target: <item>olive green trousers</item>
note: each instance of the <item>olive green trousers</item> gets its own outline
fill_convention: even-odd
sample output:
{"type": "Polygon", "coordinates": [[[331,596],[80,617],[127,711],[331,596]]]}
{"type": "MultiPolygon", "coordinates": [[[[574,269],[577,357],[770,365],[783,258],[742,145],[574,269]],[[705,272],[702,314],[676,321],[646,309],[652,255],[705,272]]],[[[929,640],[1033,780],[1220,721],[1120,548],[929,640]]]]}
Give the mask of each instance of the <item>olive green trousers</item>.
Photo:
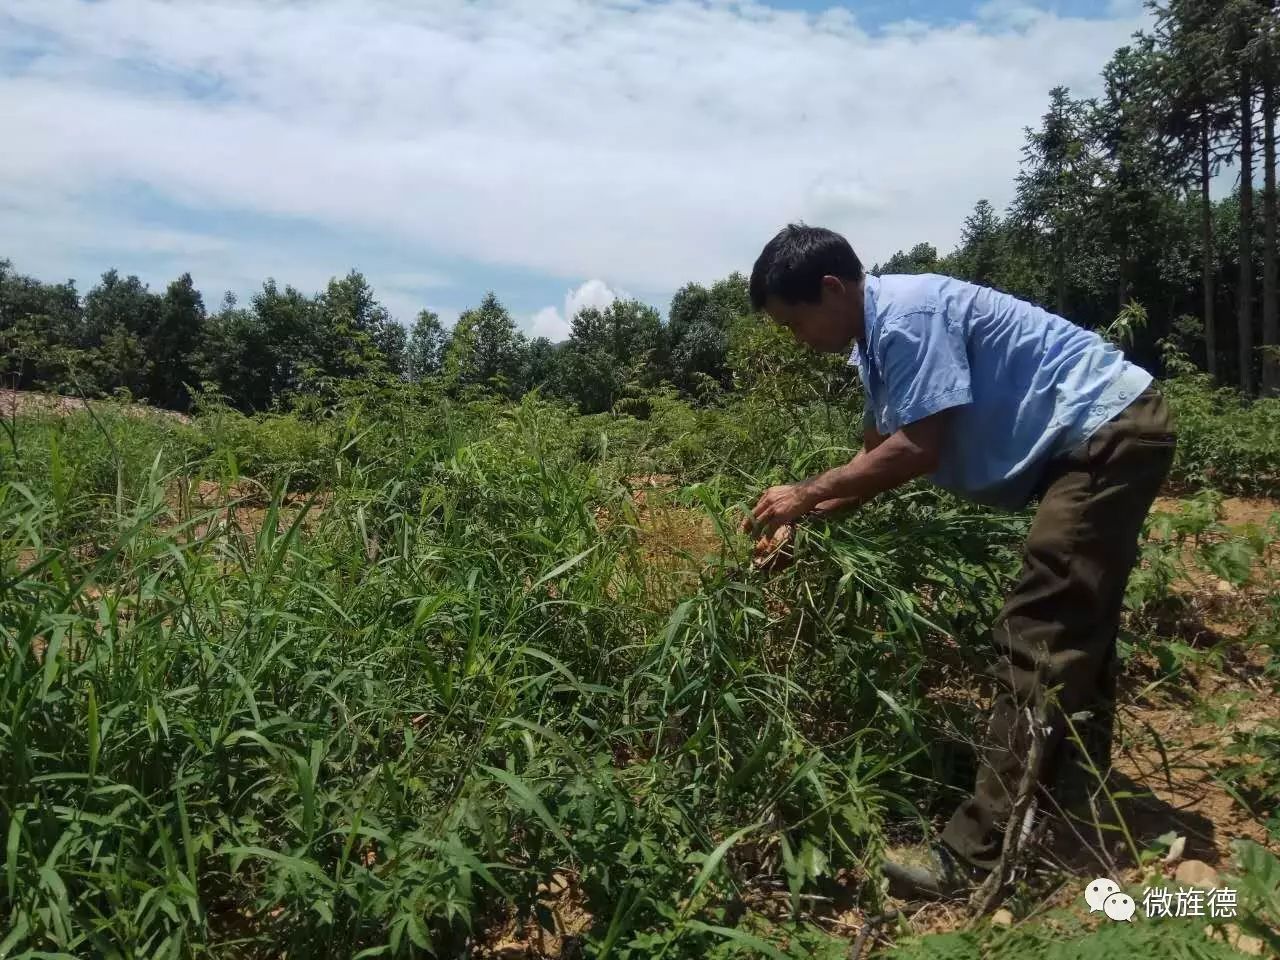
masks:
{"type": "Polygon", "coordinates": [[[993,869],[1003,849],[1004,827],[1028,762],[1033,728],[1042,733],[1041,761],[1032,776],[1042,794],[1040,809],[1051,809],[1057,793],[1069,792],[1072,780],[1089,776],[1076,742],[1085,742],[1089,759],[1101,771],[1109,764],[1116,677],[1115,644],[1127,580],[1137,558],[1143,522],[1170,468],[1176,439],[1165,401],[1153,383],[1133,403],[1077,447],[1049,462],[1037,489],[1039,503],[1023,553],[1022,571],[992,631],[997,658],[990,671],[999,683],[984,743],[980,745],[977,782],[973,795],[959,806],[941,834],[944,843],[973,865],[993,869]],[[1086,713],[1090,717],[1071,723],[1068,718],[1086,713]]]}

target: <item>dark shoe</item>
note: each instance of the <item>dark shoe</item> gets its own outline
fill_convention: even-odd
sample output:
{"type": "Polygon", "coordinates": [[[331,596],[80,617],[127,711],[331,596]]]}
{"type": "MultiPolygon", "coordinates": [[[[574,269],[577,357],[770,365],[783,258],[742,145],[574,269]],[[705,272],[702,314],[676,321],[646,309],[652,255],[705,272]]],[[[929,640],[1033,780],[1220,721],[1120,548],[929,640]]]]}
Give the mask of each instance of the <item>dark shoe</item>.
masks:
{"type": "Polygon", "coordinates": [[[945,900],[966,898],[985,878],[989,872],[960,860],[944,843],[936,842],[930,844],[889,850],[881,866],[883,874],[888,878],[890,895],[903,900],[945,900]]]}

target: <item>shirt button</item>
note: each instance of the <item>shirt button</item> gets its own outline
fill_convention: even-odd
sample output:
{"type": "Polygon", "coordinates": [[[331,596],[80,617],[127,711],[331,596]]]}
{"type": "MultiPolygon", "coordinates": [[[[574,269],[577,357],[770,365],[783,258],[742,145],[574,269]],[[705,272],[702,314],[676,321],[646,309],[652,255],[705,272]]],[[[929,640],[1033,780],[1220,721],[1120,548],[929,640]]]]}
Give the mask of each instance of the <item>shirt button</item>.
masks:
{"type": "Polygon", "coordinates": [[[1119,399],[1123,400],[1128,398],[1128,394],[1124,390],[1118,394],[1119,399]]]}

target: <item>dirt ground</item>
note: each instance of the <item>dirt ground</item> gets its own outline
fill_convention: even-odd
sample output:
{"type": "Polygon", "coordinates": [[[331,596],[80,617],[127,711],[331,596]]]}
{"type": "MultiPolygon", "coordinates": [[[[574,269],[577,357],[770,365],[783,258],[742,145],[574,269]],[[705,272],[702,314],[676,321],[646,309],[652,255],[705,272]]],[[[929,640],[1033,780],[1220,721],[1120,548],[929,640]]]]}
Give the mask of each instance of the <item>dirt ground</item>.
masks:
{"type": "Polygon", "coordinates": [[[0,416],[11,418],[18,415],[37,414],[41,413],[62,416],[81,411],[89,406],[109,408],[122,411],[131,416],[162,416],[189,423],[190,418],[177,412],[135,403],[123,404],[108,400],[96,400],[86,401],[80,398],[43,393],[0,388],[0,416]]]}

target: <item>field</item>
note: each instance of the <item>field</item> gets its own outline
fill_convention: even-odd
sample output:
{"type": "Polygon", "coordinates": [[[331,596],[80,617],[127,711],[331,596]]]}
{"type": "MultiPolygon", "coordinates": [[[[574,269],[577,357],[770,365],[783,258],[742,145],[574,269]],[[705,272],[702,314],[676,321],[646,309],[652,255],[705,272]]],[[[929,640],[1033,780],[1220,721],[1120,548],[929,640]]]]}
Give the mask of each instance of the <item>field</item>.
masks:
{"type": "Polygon", "coordinates": [[[1121,648],[1126,665],[1114,770],[1099,772],[1092,818],[1061,827],[994,917],[973,917],[959,904],[892,912],[873,869],[883,846],[920,837],[923,819],[944,818],[971,780],[989,625],[1014,572],[1028,516],[990,514],[916,484],[837,524],[802,526],[791,565],[760,570],[736,524],[763,487],[848,459],[861,417],[856,401],[790,404],[759,390],[699,408],[660,392],[629,402],[629,412],[581,416],[529,394],[522,402],[450,399],[432,387],[353,391],[324,415],[247,417],[206,401],[190,420],[107,404],[51,406],[9,394],[0,444],[0,957],[847,957],[863,928],[862,954],[907,957],[1232,957],[1280,945],[1280,500],[1280,401],[1243,402],[1193,376],[1167,385],[1181,432],[1176,472],[1149,522],[1141,567],[1130,582],[1121,648]],[[1239,915],[1231,924],[1175,918],[1101,924],[1083,908],[1084,883],[1106,873],[1133,891],[1172,879],[1187,860],[1204,861],[1240,893],[1239,915]]]}

